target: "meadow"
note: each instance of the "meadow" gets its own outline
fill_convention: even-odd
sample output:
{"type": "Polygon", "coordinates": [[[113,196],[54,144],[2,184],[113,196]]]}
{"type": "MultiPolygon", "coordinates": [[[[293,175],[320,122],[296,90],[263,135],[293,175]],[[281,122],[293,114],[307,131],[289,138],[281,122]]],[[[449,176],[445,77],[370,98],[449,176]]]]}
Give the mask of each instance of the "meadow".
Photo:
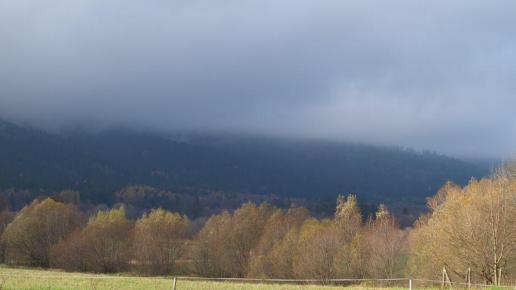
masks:
{"type": "MultiPolygon", "coordinates": [[[[173,277],[146,277],[127,274],[99,274],[66,272],[59,270],[53,270],[18,268],[0,266],[0,290],[114,290],[123,289],[134,290],[138,289],[153,290],[173,290],[173,277]]],[[[409,289],[404,281],[383,282],[370,281],[344,285],[325,285],[265,283],[216,281],[195,281],[178,278],[176,285],[176,290],[299,290],[364,290],[368,289],[383,290],[396,290],[409,289]]],[[[439,283],[429,283],[416,279],[412,281],[412,289],[419,289],[434,290],[441,289],[439,283]]],[[[509,290],[516,289],[514,286],[501,287],[473,284],[470,290],[509,290]]],[[[455,284],[451,287],[445,289],[469,289],[463,284],[455,284]]]]}
{"type": "MultiPolygon", "coordinates": [[[[81,290],[85,289],[100,290],[133,289],[145,289],[168,290],[172,289],[173,283],[173,277],[146,277],[123,275],[90,274],[84,273],[70,273],[57,270],[44,270],[0,267],[0,289],[25,290],[81,290]]],[[[353,287],[310,285],[274,284],[243,283],[233,282],[223,282],[189,281],[178,279],[176,286],[176,290],[240,290],[244,289],[255,290],[268,290],[272,289],[287,290],[314,290],[318,289],[331,290],[347,288],[345,289],[379,289],[374,287],[353,287]]],[[[394,290],[397,288],[390,288],[389,289],[394,290]]]]}

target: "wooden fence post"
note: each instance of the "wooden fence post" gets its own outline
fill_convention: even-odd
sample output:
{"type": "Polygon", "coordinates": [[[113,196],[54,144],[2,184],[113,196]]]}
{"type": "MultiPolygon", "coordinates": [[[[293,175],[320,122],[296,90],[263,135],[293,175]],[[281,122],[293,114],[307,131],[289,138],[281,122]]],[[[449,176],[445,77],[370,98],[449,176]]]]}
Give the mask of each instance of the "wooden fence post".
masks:
{"type": "Polygon", "coordinates": [[[448,285],[451,289],[452,285],[452,282],[449,276],[448,275],[445,267],[443,267],[443,273],[442,284],[442,288],[444,288],[446,283],[447,285],[448,283],[448,285]]]}
{"type": "Polygon", "coordinates": [[[442,278],[441,289],[444,289],[445,285],[445,267],[443,267],[442,274],[442,278]]]}
{"type": "Polygon", "coordinates": [[[466,289],[470,290],[471,288],[471,269],[469,266],[467,273],[467,286],[468,288],[466,289]]]}

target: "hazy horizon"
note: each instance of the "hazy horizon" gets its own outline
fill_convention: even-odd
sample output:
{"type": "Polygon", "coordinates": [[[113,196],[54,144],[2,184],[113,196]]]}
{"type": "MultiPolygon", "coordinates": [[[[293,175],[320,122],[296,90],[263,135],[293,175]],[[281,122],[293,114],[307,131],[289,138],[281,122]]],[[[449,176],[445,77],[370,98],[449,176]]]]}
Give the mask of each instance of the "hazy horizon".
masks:
{"type": "Polygon", "coordinates": [[[355,142],[429,150],[457,157],[504,158],[516,153],[516,34],[515,1],[433,1],[429,2],[393,1],[379,3],[372,1],[232,1],[221,3],[205,1],[170,2],[157,0],[141,2],[86,0],[70,1],[48,0],[5,0],[0,5],[0,118],[51,130],[76,127],[96,130],[115,127],[123,127],[156,132],[192,132],[246,134],[262,136],[355,142]]]}

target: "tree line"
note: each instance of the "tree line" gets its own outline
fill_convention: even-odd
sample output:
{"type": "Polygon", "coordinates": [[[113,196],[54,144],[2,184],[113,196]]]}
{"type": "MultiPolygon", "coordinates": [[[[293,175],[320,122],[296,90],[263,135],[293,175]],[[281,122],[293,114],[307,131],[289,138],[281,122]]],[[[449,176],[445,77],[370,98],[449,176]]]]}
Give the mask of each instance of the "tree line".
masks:
{"type": "Polygon", "coordinates": [[[385,206],[379,206],[377,212],[367,217],[363,217],[355,195],[339,196],[336,202],[335,213],[331,218],[315,218],[303,207],[282,209],[263,203],[259,205],[247,203],[234,211],[213,215],[205,220],[190,220],[186,216],[163,209],[154,209],[135,219],[129,219],[123,207],[98,211],[90,214],[80,211],[74,203],[48,198],[37,199],[17,213],[2,211],[0,215],[0,257],[4,263],[23,266],[60,268],[65,270],[109,273],[133,271],[144,275],[164,275],[177,274],[210,277],[297,278],[329,279],[334,278],[389,278],[407,276],[434,279],[440,279],[442,267],[446,267],[452,279],[463,280],[469,267],[475,281],[495,284],[516,279],[516,180],[506,171],[501,171],[490,178],[472,181],[463,188],[448,182],[434,197],[428,199],[429,213],[420,217],[411,228],[400,228],[395,218],[385,206]]]}

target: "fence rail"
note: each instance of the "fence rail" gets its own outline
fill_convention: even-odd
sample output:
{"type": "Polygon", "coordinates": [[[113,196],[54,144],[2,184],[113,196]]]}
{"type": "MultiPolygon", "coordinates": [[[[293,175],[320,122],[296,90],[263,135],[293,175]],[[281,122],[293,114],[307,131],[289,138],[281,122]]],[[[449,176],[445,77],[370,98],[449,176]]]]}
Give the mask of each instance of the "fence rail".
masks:
{"type": "MultiPolygon", "coordinates": [[[[443,281],[418,278],[359,279],[347,278],[321,279],[271,279],[249,278],[214,278],[183,276],[171,277],[149,277],[110,275],[105,275],[70,273],[63,273],[34,275],[22,273],[2,273],[0,268],[0,284],[5,281],[11,279],[17,279],[22,280],[33,279],[46,282],[49,289],[60,279],[66,278],[71,284],[75,281],[79,283],[86,280],[91,282],[107,280],[135,281],[147,281],[151,283],[168,284],[168,289],[179,290],[183,289],[180,281],[202,281],[225,282],[257,284],[277,284],[310,285],[330,285],[342,287],[351,287],[359,289],[385,289],[389,288],[404,289],[488,289],[495,286],[487,284],[452,282],[443,287],[443,281]]],[[[516,285],[504,285],[495,287],[499,289],[516,290],[516,285]]],[[[89,284],[84,284],[87,290],[89,284]]],[[[91,289],[99,287],[92,285],[91,289]]],[[[1,284],[0,289],[4,289],[1,284]]],[[[118,288],[121,289],[130,289],[128,288],[118,288]]]]}
{"type": "Polygon", "coordinates": [[[177,286],[177,282],[181,280],[192,281],[207,281],[230,282],[255,283],[268,283],[266,284],[283,283],[298,284],[302,283],[309,284],[317,284],[350,283],[358,288],[386,288],[384,287],[361,287],[361,283],[378,282],[403,282],[398,285],[405,285],[408,290],[425,288],[424,289],[432,288],[435,289],[482,289],[495,287],[497,289],[511,289],[516,290],[516,285],[504,285],[496,286],[489,284],[470,283],[458,282],[447,282],[450,284],[443,286],[443,280],[436,280],[416,278],[383,278],[362,279],[346,278],[324,279],[270,279],[248,278],[215,278],[179,276],[180,277],[174,277],[173,284],[174,285],[173,290],[178,290],[177,286]],[[422,285],[432,284],[433,285],[438,287],[423,287],[422,285]],[[417,288],[415,285],[422,286],[417,288]]]}

